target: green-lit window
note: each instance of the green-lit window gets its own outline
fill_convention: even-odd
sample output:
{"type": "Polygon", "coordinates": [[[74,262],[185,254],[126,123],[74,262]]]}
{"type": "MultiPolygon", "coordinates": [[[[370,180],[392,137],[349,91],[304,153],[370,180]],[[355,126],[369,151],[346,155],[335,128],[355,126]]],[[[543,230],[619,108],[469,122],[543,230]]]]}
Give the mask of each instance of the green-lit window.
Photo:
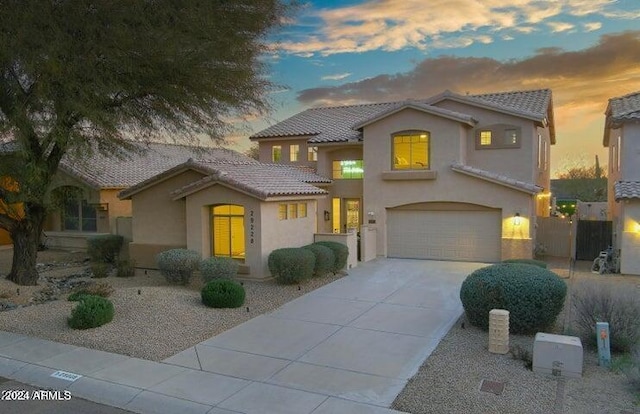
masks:
{"type": "Polygon", "coordinates": [[[239,259],[245,259],[245,240],[244,217],[244,207],[237,205],[220,205],[212,207],[212,236],[213,242],[212,250],[213,256],[228,257],[239,259]]]}
{"type": "Polygon", "coordinates": [[[364,171],[363,166],[363,160],[341,160],[339,161],[333,161],[332,167],[333,171],[332,178],[335,179],[362,179],[364,171]]]}
{"type": "Polygon", "coordinates": [[[298,216],[299,218],[303,218],[307,217],[307,204],[305,203],[299,203],[298,206],[298,216]]]}
{"type": "Polygon", "coordinates": [[[429,132],[418,132],[409,134],[398,134],[393,137],[393,163],[394,169],[429,169],[429,132]]]}
{"type": "Polygon", "coordinates": [[[279,220],[286,220],[287,218],[287,204],[279,204],[278,209],[278,216],[279,220]]]}
{"type": "Polygon", "coordinates": [[[282,149],[280,145],[276,145],[272,147],[272,162],[280,162],[281,158],[282,149]]]}
{"type": "Polygon", "coordinates": [[[294,144],[290,145],[290,161],[293,162],[297,162],[299,159],[300,146],[297,144],[294,144]]]}

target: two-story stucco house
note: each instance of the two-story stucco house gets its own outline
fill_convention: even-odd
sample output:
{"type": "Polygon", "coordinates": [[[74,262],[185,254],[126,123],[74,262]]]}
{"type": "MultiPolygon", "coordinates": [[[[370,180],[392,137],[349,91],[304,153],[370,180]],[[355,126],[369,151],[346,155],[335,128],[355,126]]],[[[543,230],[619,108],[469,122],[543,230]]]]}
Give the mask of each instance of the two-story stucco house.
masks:
{"type": "Polygon", "coordinates": [[[613,240],[615,248],[620,249],[620,272],[628,274],[640,275],[640,134],[640,91],[623,96],[610,99],[605,113],[606,117],[603,141],[603,145],[609,149],[608,183],[608,195],[609,209],[613,222],[613,240]]]}
{"type": "Polygon", "coordinates": [[[461,95],[448,91],[424,100],[316,108],[305,110],[250,137],[259,143],[260,161],[311,167],[320,175],[333,179],[328,197],[318,200],[317,226],[319,232],[345,232],[365,226],[376,227],[376,255],[392,257],[495,262],[503,259],[531,257],[534,245],[536,217],[549,215],[550,145],[556,144],[551,91],[546,89],[475,95],[461,95]]]}

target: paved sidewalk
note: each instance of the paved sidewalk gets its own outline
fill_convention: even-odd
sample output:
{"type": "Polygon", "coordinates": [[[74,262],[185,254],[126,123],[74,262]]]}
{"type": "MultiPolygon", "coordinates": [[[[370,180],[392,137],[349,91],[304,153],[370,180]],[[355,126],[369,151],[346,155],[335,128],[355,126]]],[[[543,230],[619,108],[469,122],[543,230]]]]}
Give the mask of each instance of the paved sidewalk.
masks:
{"type": "Polygon", "coordinates": [[[462,313],[458,293],[463,277],[483,264],[390,259],[379,259],[350,270],[348,276],[292,301],[273,312],[255,318],[169,358],[160,363],[77,347],[0,331],[0,376],[36,386],[70,391],[73,396],[141,413],[206,413],[213,414],[252,413],[303,414],[355,413],[389,414],[398,412],[387,408],[462,313]],[[51,377],[58,370],[82,375],[74,381],[51,377]]]}

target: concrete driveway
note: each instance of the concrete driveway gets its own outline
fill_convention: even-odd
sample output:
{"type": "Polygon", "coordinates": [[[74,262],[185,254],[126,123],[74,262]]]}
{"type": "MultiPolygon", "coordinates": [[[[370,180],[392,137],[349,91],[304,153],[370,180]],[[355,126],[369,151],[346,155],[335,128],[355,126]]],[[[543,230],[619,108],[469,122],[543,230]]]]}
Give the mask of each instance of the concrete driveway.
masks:
{"type": "MultiPolygon", "coordinates": [[[[0,376],[44,389],[69,390],[74,398],[82,398],[140,413],[249,414],[389,414],[398,412],[387,408],[462,313],[458,294],[461,283],[468,274],[485,264],[391,259],[379,259],[350,270],[347,276],[290,302],[273,312],[255,318],[169,358],[162,362],[154,362],[0,331],[0,376]],[[77,374],[75,379],[57,376],[60,370],[77,374]]],[[[5,408],[0,400],[0,413],[5,408]]]]}
{"type": "MultiPolygon", "coordinates": [[[[463,312],[458,291],[468,273],[486,264],[398,259],[379,259],[350,270],[348,276],[314,291],[287,304],[272,313],[260,316],[169,358],[163,362],[189,368],[251,381],[247,386],[217,405],[218,408],[245,413],[287,412],[316,414],[342,412],[391,413],[387,408],[463,312]]],[[[170,380],[163,385],[171,387],[170,380]]]]}

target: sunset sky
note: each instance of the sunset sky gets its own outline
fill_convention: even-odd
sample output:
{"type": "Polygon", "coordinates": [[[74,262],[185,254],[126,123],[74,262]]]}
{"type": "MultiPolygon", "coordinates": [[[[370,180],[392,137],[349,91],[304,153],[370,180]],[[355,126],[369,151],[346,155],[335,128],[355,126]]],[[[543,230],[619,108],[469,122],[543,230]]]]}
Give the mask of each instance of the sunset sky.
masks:
{"type": "MultiPolygon", "coordinates": [[[[306,3],[276,37],[279,45],[279,51],[266,58],[270,65],[270,80],[282,87],[271,93],[274,110],[269,117],[250,124],[254,132],[312,106],[337,105],[425,98],[448,89],[460,93],[478,93],[543,88],[553,89],[557,143],[552,149],[552,170],[556,171],[581,160],[591,163],[597,153],[606,164],[606,153],[602,145],[604,113],[609,98],[640,90],[640,0],[371,0],[325,1],[314,0],[306,3]]],[[[249,132],[233,138],[240,150],[247,148],[249,132]]]]}

